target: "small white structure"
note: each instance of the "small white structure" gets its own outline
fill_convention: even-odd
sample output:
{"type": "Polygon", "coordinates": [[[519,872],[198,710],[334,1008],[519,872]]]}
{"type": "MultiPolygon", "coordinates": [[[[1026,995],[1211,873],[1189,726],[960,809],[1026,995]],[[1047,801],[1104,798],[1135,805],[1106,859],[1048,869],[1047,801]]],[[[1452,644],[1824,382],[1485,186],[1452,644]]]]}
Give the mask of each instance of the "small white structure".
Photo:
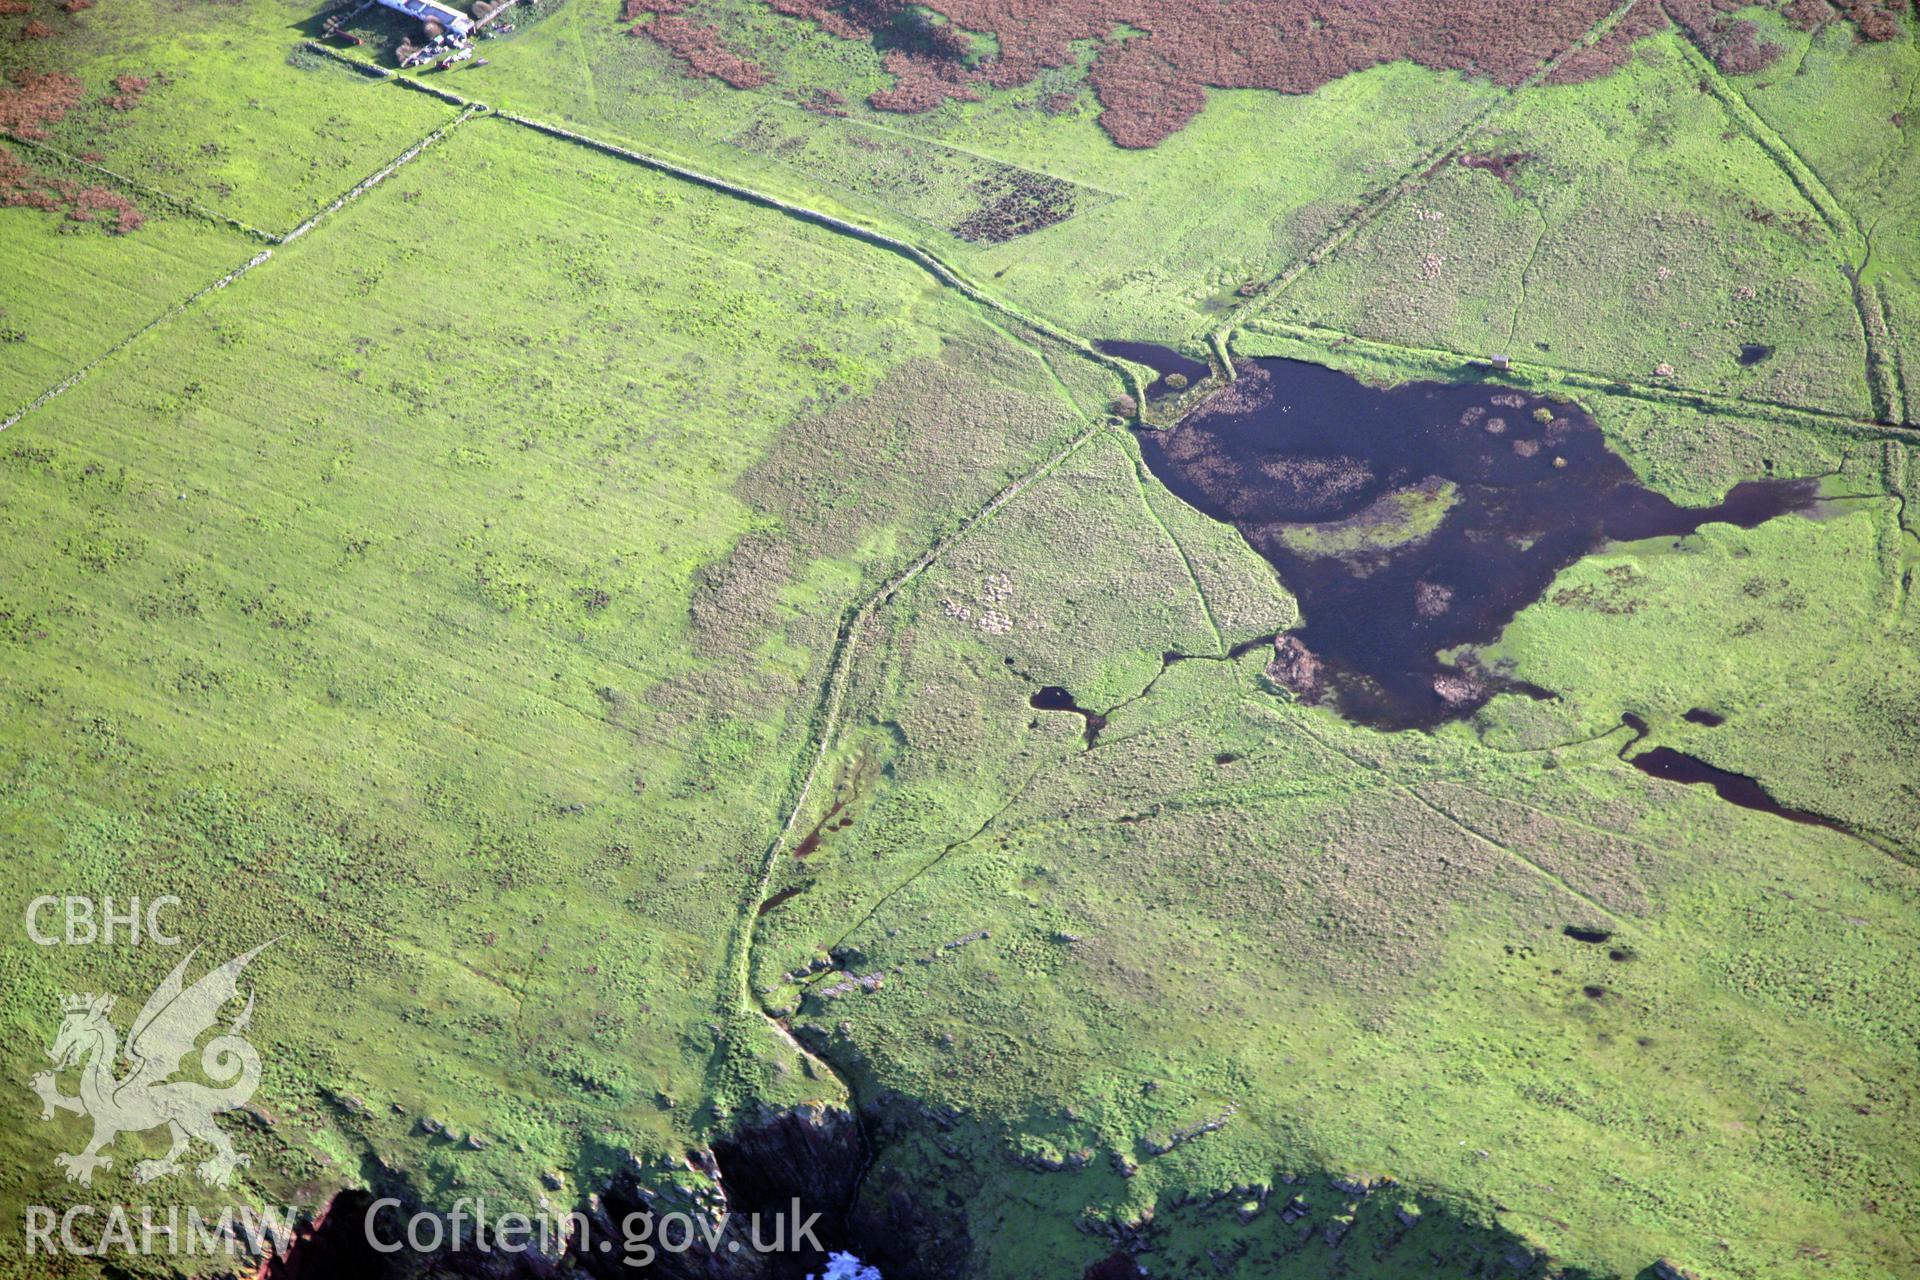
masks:
{"type": "Polygon", "coordinates": [[[424,23],[435,23],[451,36],[464,39],[475,25],[472,18],[440,0],[377,0],[381,5],[414,18],[424,23]]]}
{"type": "Polygon", "coordinates": [[[829,1255],[827,1271],[817,1280],[883,1280],[878,1269],[866,1265],[851,1253],[837,1252],[829,1255]]]}

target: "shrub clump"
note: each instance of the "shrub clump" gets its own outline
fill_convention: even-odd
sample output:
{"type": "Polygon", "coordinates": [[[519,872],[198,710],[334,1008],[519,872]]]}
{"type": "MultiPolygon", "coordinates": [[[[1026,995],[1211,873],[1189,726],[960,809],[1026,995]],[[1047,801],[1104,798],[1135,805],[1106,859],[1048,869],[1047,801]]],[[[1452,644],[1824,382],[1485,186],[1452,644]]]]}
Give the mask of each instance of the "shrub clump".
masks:
{"type": "Polygon", "coordinates": [[[143,226],[147,218],[128,198],[105,186],[80,184],[63,178],[51,177],[27,164],[8,151],[0,150],[0,207],[31,208],[47,212],[65,211],[69,220],[76,222],[96,222],[111,235],[127,234],[143,226]]]}
{"type": "Polygon", "coordinates": [[[123,112],[132,110],[138,105],[150,87],[152,82],[147,78],[128,74],[116,76],[113,82],[115,92],[104,97],[102,102],[111,109],[123,112]]]}
{"type": "Polygon", "coordinates": [[[38,73],[28,70],[13,72],[10,84],[0,90],[0,131],[28,140],[45,139],[47,126],[58,121],[81,100],[84,90],[79,79],[62,72],[38,73]]]}
{"type": "Polygon", "coordinates": [[[1751,75],[1771,65],[1785,52],[1783,46],[1770,41],[1761,41],[1758,37],[1759,29],[1756,23],[1742,19],[1727,24],[1721,35],[1718,47],[1713,52],[1714,63],[1722,73],[1732,75],[1751,75]]]}

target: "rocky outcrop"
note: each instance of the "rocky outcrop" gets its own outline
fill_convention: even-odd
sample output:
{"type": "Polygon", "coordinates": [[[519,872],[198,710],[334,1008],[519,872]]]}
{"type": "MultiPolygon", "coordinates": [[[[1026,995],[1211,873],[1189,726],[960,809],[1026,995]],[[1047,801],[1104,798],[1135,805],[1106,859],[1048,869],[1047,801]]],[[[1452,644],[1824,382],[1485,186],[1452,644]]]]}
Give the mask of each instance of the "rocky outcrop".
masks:
{"type": "MultiPolygon", "coordinates": [[[[706,1148],[634,1161],[573,1207],[585,1225],[542,1249],[512,1254],[474,1249],[378,1254],[367,1242],[366,1215],[377,1197],[392,1196],[411,1206],[424,1198],[401,1185],[341,1192],[283,1258],[272,1260],[246,1280],[630,1280],[794,1280],[825,1273],[828,1253],[847,1251],[878,1269],[887,1280],[965,1280],[975,1259],[968,1211],[985,1187],[1006,1174],[1002,1162],[978,1160],[1006,1137],[949,1106],[881,1089],[859,1115],[820,1104],[754,1113],[706,1148]],[[627,1250],[629,1215],[648,1214],[656,1233],[670,1215],[697,1224],[680,1249],[627,1250]],[[773,1223],[811,1221],[808,1248],[758,1251],[754,1243],[771,1244],[773,1223]]],[[[1275,1171],[1273,1176],[1204,1189],[1174,1190],[1120,1218],[1088,1207],[1075,1218],[1097,1277],[1161,1274],[1171,1245],[1229,1222],[1323,1257],[1356,1257],[1359,1250],[1412,1248],[1463,1275],[1596,1277],[1554,1266],[1520,1237],[1458,1220],[1441,1202],[1423,1207],[1394,1193],[1395,1180],[1370,1173],[1275,1171]]],[[[1092,1149],[1023,1164],[1052,1173],[1072,1204],[1074,1179],[1110,1177],[1092,1149]]],[[[377,1221],[381,1239],[401,1239],[409,1210],[388,1208],[377,1221]]],[[[1230,1111],[1171,1134],[1174,1146],[1220,1129],[1230,1111]]],[[[1692,1280],[1683,1269],[1664,1261],[1645,1273],[1661,1280],[1692,1280]]],[[[1116,1167],[1139,1168],[1117,1151],[1116,1167]]],[[[1222,1254],[1214,1265],[1230,1271],[1231,1256],[1222,1254]]]]}
{"type": "MultiPolygon", "coordinates": [[[[791,1280],[823,1270],[827,1251],[851,1247],[863,1257],[874,1257],[850,1237],[849,1214],[870,1157],[858,1119],[844,1109],[811,1105],[790,1110],[762,1112],[707,1148],[689,1152],[679,1181],[664,1189],[655,1185],[665,1173],[634,1163],[575,1208],[586,1225],[544,1253],[532,1247],[516,1253],[441,1245],[430,1252],[379,1253],[367,1240],[366,1219],[377,1193],[353,1188],[340,1192],[282,1254],[263,1263],[254,1280],[421,1280],[449,1275],[471,1280],[611,1280],[653,1276],[663,1280],[791,1280]],[[658,1247],[658,1237],[630,1249],[632,1215],[648,1215],[653,1223],[678,1214],[693,1226],[690,1246],[677,1251],[658,1247]],[[778,1238],[781,1248],[762,1253],[755,1244],[773,1245],[778,1238]]],[[[866,1214],[876,1230],[904,1231],[927,1226],[912,1220],[910,1199],[866,1214]]],[[[401,1239],[408,1209],[386,1210],[380,1219],[382,1239],[401,1239]]],[[[421,1199],[405,1188],[379,1191],[412,1206],[421,1199]]],[[[913,1235],[897,1236],[912,1249],[913,1235]]]]}
{"type": "Polygon", "coordinates": [[[794,1197],[803,1200],[808,1210],[843,1218],[850,1207],[871,1154],[857,1119],[846,1110],[814,1104],[790,1110],[764,1112],[758,1119],[735,1129],[731,1137],[713,1144],[712,1153],[718,1177],[731,1210],[737,1214],[787,1212],[794,1197]]]}
{"type": "MultiPolygon", "coordinates": [[[[531,1247],[518,1253],[439,1250],[423,1254],[407,1250],[391,1253],[376,1250],[369,1240],[368,1216],[379,1197],[390,1195],[410,1204],[412,1197],[404,1188],[392,1187],[377,1193],[356,1188],[338,1192],[310,1222],[296,1230],[291,1241],[263,1260],[248,1280],[435,1280],[443,1276],[458,1276],[465,1280],[554,1280],[565,1273],[561,1262],[531,1247]]],[[[382,1206],[374,1221],[376,1234],[383,1240],[401,1240],[410,1209],[382,1206]]]]}
{"type": "Polygon", "coordinates": [[[1224,1112],[1198,1124],[1171,1133],[1164,1143],[1145,1137],[1140,1138],[1141,1149],[1149,1156],[1161,1156],[1204,1135],[1219,1131],[1231,1120],[1237,1110],[1237,1105],[1229,1105],[1224,1112]]]}
{"type": "Polygon", "coordinates": [[[1266,676],[1277,685],[1293,693],[1300,701],[1310,704],[1320,702],[1325,692],[1322,663],[1296,635],[1283,634],[1275,638],[1275,653],[1265,670],[1266,676]]]}
{"type": "Polygon", "coordinates": [[[889,1280],[960,1280],[969,1274],[968,1264],[972,1251],[964,1203],[949,1193],[937,1207],[930,1187],[909,1180],[897,1169],[882,1169],[870,1174],[848,1219],[848,1237],[852,1250],[889,1280]]]}
{"type": "MultiPolygon", "coordinates": [[[[586,1226],[543,1252],[530,1248],[516,1254],[467,1248],[381,1254],[367,1244],[366,1213],[377,1197],[392,1196],[408,1207],[382,1210],[380,1237],[399,1240],[406,1220],[423,1198],[407,1186],[343,1190],[285,1252],[245,1280],[590,1280],[796,1280],[825,1272],[828,1253],[846,1250],[879,1269],[888,1280],[961,1280],[972,1252],[963,1203],[949,1192],[937,1205],[932,1190],[895,1169],[871,1170],[872,1152],[863,1121],[844,1109],[813,1104],[788,1110],[768,1109],[744,1120],[710,1146],[652,1164],[636,1160],[573,1208],[586,1226]],[[629,1218],[648,1214],[656,1226],[675,1214],[696,1223],[690,1248],[627,1250],[629,1218]],[[787,1247],[762,1253],[753,1246],[771,1243],[784,1222],[787,1247]],[[793,1232],[803,1222],[811,1228],[797,1249],[793,1232]]],[[[872,1118],[883,1131],[951,1128],[959,1117],[951,1109],[887,1094],[872,1118]]]]}

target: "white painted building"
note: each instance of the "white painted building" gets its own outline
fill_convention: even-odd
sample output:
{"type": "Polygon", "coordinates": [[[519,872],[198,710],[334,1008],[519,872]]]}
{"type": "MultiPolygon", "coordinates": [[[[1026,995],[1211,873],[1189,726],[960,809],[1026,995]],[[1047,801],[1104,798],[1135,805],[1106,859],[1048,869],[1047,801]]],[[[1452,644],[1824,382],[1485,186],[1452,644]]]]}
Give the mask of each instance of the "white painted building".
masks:
{"type": "Polygon", "coordinates": [[[475,25],[472,18],[447,4],[434,0],[377,0],[381,5],[424,22],[436,23],[451,35],[463,38],[467,36],[475,25]]]}

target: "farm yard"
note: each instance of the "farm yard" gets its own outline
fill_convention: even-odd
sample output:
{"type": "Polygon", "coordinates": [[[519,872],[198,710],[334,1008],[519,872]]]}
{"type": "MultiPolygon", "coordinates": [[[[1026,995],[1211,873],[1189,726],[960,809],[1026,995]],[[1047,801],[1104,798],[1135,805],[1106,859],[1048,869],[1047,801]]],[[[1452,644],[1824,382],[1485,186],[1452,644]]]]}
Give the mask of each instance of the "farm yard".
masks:
{"type": "MultiPolygon", "coordinates": [[[[1913,203],[1920,17],[1897,5],[1514,9],[1343,4],[816,5],[802,0],[535,0],[469,9],[470,33],[383,7],[0,0],[0,649],[0,816],[14,919],[39,895],[176,894],[176,929],[212,961],[256,947],[258,1093],[221,1125],[249,1161],[229,1187],[134,1180],[165,1137],[128,1135],[83,1191],[51,1159],[87,1132],[16,1088],[0,1106],[7,1218],[79,1198],[298,1207],[307,1217],[288,1262],[0,1250],[0,1276],[459,1275],[459,1257],[375,1258],[355,1241],[370,1196],[442,1213],[464,1196],[523,1211],[742,1213],[805,1195],[827,1238],[897,1280],[925,1277],[1891,1277],[1915,1275],[1920,854],[1920,541],[1906,497],[1920,478],[1920,226],[1913,203]],[[1234,509],[1211,510],[1221,459],[1188,444],[1256,410],[1310,442],[1234,455],[1234,509]],[[1394,722],[1355,711],[1400,688],[1404,628],[1434,626],[1416,668],[1448,710],[1394,722]],[[1441,627],[1508,561],[1549,566],[1482,626],[1441,627]],[[1461,576],[1359,617],[1349,604],[1445,549],[1461,576]],[[1513,497],[1523,482],[1624,513],[1611,525],[1513,497]],[[1412,434],[1365,438],[1339,384],[1412,434]],[[1771,486],[1793,500],[1743,520],[1737,498],[1771,486]]],[[[126,1017],[180,959],[159,947],[42,948],[15,933],[2,948],[8,1079],[43,1071],[69,992],[119,992],[126,1017]]],[[[691,1275],[811,1275],[824,1258],[736,1264],[720,1243],[691,1275]]],[[[630,1274],[581,1247],[560,1274],[630,1274]]]]}

